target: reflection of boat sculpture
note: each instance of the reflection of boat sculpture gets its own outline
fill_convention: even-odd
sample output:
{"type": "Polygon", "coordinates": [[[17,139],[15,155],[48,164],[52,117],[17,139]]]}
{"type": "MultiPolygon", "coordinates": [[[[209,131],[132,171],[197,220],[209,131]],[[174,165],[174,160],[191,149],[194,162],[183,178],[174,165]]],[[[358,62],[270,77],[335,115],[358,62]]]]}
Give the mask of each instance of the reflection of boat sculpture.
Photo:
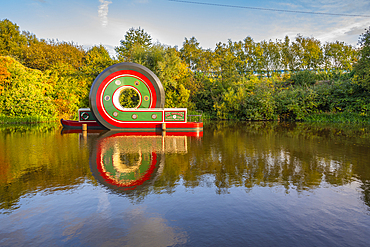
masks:
{"type": "Polygon", "coordinates": [[[165,95],[163,87],[160,81],[154,73],[142,65],[131,63],[120,63],[109,67],[105,70],[97,77],[92,85],[89,96],[90,108],[84,108],[79,110],[79,121],[61,120],[63,127],[70,129],[82,129],[83,124],[87,125],[87,129],[104,129],[139,132],[153,132],[165,130],[168,132],[174,131],[179,132],[187,131],[194,132],[199,132],[203,131],[203,122],[187,122],[187,108],[164,108],[165,102],[165,95]],[[125,108],[121,103],[125,98],[126,93],[131,92],[136,93],[137,104],[132,108],[125,108]]]}
{"type": "Polygon", "coordinates": [[[152,184],[161,173],[164,165],[165,153],[173,152],[180,153],[178,152],[187,153],[187,136],[160,136],[156,135],[148,136],[135,136],[122,132],[113,132],[111,131],[104,134],[95,141],[90,158],[90,166],[94,177],[101,183],[115,190],[126,191],[145,187],[152,184]]]}

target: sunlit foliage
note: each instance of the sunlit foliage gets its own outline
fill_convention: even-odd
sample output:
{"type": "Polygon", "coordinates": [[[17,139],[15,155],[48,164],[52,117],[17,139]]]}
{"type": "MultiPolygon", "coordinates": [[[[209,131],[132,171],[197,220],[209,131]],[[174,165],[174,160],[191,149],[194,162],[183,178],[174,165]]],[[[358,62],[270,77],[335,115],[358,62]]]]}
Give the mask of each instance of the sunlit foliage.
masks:
{"type": "Polygon", "coordinates": [[[214,49],[204,49],[195,37],[186,38],[181,48],[168,46],[157,42],[153,44],[151,35],[141,28],[130,28],[115,49],[117,58],[112,57],[103,45],[94,46],[86,50],[72,42],[39,39],[33,34],[27,31],[20,31],[17,25],[6,19],[0,22],[0,114],[12,116],[38,116],[74,118],[78,107],[89,107],[88,94],[93,81],[106,68],[119,62],[132,62],[144,65],[154,72],[163,84],[166,96],[165,107],[185,107],[191,110],[201,110],[206,118],[250,120],[308,120],[310,116],[322,116],[326,114],[357,114],[361,119],[370,117],[370,95],[369,30],[360,36],[360,49],[339,41],[323,43],[314,37],[305,37],[299,34],[293,40],[287,36],[282,40],[263,40],[258,42],[249,36],[240,41],[229,40],[225,43],[220,42],[216,44],[214,49]]]}
{"type": "Polygon", "coordinates": [[[355,72],[358,77],[359,82],[363,85],[368,89],[370,89],[370,27],[366,30],[366,32],[361,35],[359,39],[359,43],[361,46],[360,54],[360,58],[358,62],[355,67],[355,72]]]}

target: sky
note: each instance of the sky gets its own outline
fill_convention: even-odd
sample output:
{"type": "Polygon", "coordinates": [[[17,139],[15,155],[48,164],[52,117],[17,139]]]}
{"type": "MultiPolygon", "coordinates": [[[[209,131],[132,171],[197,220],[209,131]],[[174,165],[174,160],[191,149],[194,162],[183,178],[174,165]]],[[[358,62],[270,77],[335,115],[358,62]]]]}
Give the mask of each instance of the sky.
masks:
{"type": "Polygon", "coordinates": [[[29,31],[39,38],[73,42],[86,48],[102,44],[108,49],[111,55],[115,55],[114,47],[119,46],[126,32],[131,28],[141,28],[151,35],[153,42],[174,46],[181,48],[185,38],[195,37],[204,49],[214,49],[218,42],[226,43],[229,39],[233,41],[240,41],[249,36],[255,41],[283,39],[287,34],[292,41],[299,33],[305,37],[314,37],[323,43],[328,42],[339,41],[356,46],[360,34],[370,27],[370,0],[281,0],[274,1],[264,0],[188,0],[192,2],[239,6],[235,7],[208,5],[162,0],[0,0],[0,20],[7,19],[18,25],[22,31],[29,31]],[[245,8],[240,7],[247,7],[290,11],[313,12],[336,14],[343,15],[330,15],[308,14],[245,8]],[[349,16],[347,15],[361,15],[366,16],[349,16]]]}

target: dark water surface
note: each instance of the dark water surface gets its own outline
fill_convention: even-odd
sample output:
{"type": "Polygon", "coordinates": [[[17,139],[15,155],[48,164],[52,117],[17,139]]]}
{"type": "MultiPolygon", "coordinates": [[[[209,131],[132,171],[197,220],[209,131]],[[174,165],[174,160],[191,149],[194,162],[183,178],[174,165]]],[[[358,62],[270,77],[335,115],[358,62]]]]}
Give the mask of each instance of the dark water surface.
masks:
{"type": "Polygon", "coordinates": [[[203,137],[187,136],[129,136],[115,132],[81,134],[75,133],[62,133],[58,127],[0,127],[0,246],[216,246],[370,246],[370,126],[356,126],[268,123],[240,123],[220,122],[205,126],[203,137]]]}

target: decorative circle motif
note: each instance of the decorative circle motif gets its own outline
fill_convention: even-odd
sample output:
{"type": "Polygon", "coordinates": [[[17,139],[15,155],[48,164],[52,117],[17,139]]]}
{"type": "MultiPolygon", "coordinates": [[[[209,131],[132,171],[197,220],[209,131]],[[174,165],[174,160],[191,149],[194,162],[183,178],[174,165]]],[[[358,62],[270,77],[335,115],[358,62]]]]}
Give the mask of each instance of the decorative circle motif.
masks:
{"type": "Polygon", "coordinates": [[[118,112],[113,112],[113,116],[116,117],[118,116],[118,112]]]}
{"type": "Polygon", "coordinates": [[[138,115],[137,117],[137,114],[133,114],[132,117],[132,119],[137,119],[138,115]]]}
{"type": "Polygon", "coordinates": [[[152,116],[152,119],[156,119],[157,117],[157,115],[156,114],[152,114],[151,118],[152,116]]]}
{"type": "Polygon", "coordinates": [[[173,119],[176,119],[177,116],[175,115],[173,115],[173,119]]]}
{"type": "Polygon", "coordinates": [[[87,120],[89,119],[89,114],[88,114],[85,112],[84,111],[81,115],[81,118],[86,121],[87,120]]]}
{"type": "Polygon", "coordinates": [[[112,101],[113,95],[117,89],[124,86],[127,87],[132,87],[136,89],[139,95],[143,100],[138,106],[138,108],[164,108],[165,100],[165,95],[163,86],[157,76],[147,68],[141,65],[133,63],[121,63],[110,66],[98,75],[91,87],[89,98],[91,110],[99,123],[108,129],[120,129],[125,127],[127,120],[131,115],[129,109],[118,109],[112,101]],[[114,110],[120,113],[117,117],[113,115],[114,110]],[[117,85],[118,81],[121,85],[117,85]]]}
{"type": "Polygon", "coordinates": [[[116,85],[120,85],[121,83],[121,81],[120,80],[116,80],[115,83],[116,85]]]}

